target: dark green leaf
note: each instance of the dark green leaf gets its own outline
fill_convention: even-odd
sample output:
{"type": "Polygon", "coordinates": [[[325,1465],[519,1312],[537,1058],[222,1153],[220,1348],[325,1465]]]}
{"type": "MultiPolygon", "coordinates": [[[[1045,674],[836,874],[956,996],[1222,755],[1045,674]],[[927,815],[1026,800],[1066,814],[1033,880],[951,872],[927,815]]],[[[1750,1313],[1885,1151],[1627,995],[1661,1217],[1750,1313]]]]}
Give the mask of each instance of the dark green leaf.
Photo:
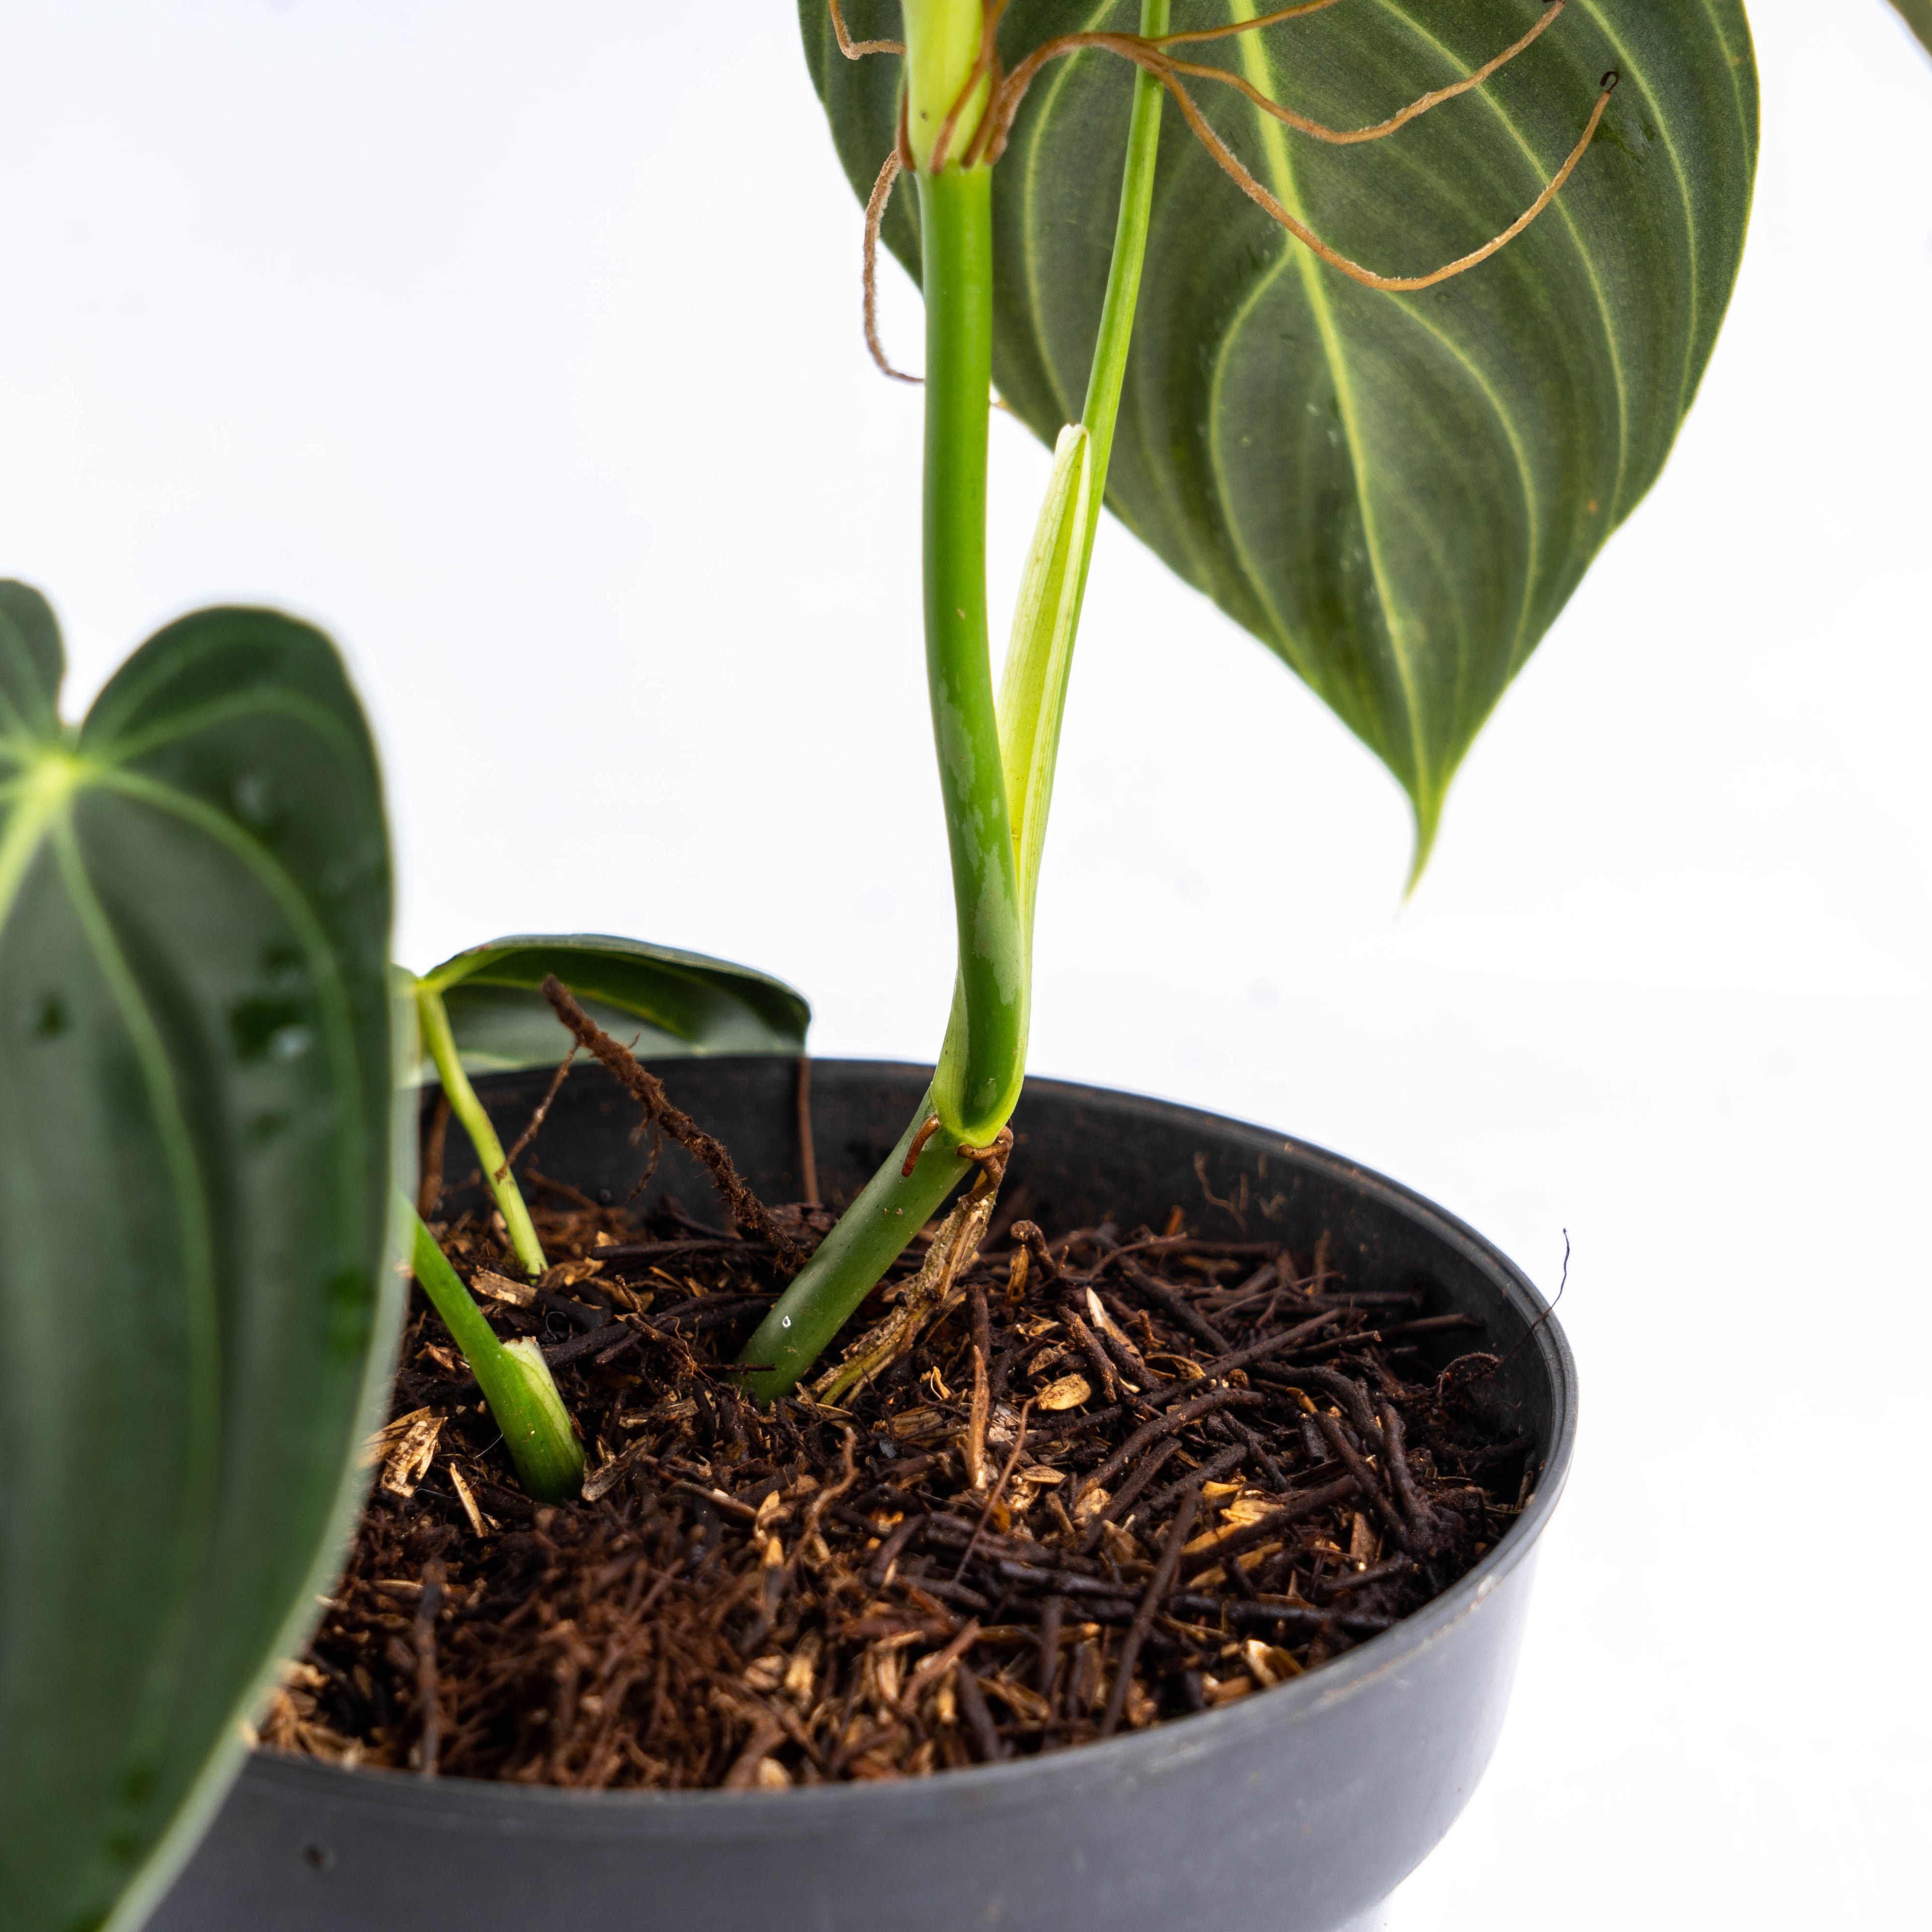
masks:
{"type": "MultiPolygon", "coordinates": [[[[1382,758],[1412,796],[1424,855],[1450,778],[1475,734],[1604,543],[1654,480],[1696,389],[1728,300],[1742,248],[1756,159],[1757,83],[1742,0],[1574,0],[1541,38],[1489,83],[1372,145],[1328,146],[1282,128],[1222,84],[1190,82],[1204,111],[1250,169],[1335,248],[1384,274],[1428,272],[1495,236],[1532,202],[1579,137],[1607,69],[1622,74],[1598,136],[1555,204],[1503,252],[1460,278],[1418,294],[1377,293],[1325,266],[1237,190],[1168,105],[1138,322],[1109,479],[1110,504],[1162,557],[1279,653],[1382,758]]],[[[1004,398],[1048,440],[1080,410],[1112,246],[1130,70],[1110,54],[1088,50],[1048,68],[1033,87],[996,178],[998,285],[995,374],[1004,398]]],[[[1301,113],[1347,129],[1379,122],[1411,99],[1469,74],[1535,23],[1538,0],[1347,0],[1315,16],[1184,51],[1242,75],[1301,113]]],[[[853,187],[864,195],[894,138],[899,62],[887,56],[849,64],[837,54],[823,0],[800,0],[807,53],[853,187]]],[[[1007,66],[1055,32],[1136,26],[1132,0],[1015,0],[1000,32],[1007,66]]],[[[1175,29],[1255,16],[1251,0],[1175,0],[1175,29]]],[[[915,197],[896,196],[885,238],[916,274],[915,197]]],[[[847,11],[855,36],[896,33],[894,0],[857,0],[847,11]]]]}
{"type": "Polygon", "coordinates": [[[802,1052],[811,1010],[802,996],[781,982],[751,969],[678,950],[603,934],[509,937],[459,953],[424,976],[442,994],[466,1070],[478,1072],[556,1064],[569,1049],[571,1040],[538,989],[552,973],[576,996],[591,1017],[647,1060],[692,1055],[802,1052]]]}
{"type": "Polygon", "coordinates": [[[122,1905],[124,1924],[164,1885],[239,1762],[242,1728],[278,1658],[298,1649],[359,1493],[353,1454],[384,1392],[400,1296],[383,1263],[396,1082],[386,958],[392,890],[377,767],[362,717],[332,646],[316,631],[266,610],[208,610],[170,626],[135,653],[100,697],[77,740],[58,726],[58,637],[40,601],[11,586],[0,592],[0,688],[13,707],[0,794],[0,1895],[9,1932],[77,1932],[122,1905]]]}
{"type": "Polygon", "coordinates": [[[44,598],[24,584],[0,581],[0,777],[32,755],[32,747],[58,734],[57,700],[64,658],[56,620],[44,598]]]}
{"type": "Polygon", "coordinates": [[[1932,0],[1892,0],[1894,4],[1917,36],[1929,50],[1932,50],[1932,0]]]}

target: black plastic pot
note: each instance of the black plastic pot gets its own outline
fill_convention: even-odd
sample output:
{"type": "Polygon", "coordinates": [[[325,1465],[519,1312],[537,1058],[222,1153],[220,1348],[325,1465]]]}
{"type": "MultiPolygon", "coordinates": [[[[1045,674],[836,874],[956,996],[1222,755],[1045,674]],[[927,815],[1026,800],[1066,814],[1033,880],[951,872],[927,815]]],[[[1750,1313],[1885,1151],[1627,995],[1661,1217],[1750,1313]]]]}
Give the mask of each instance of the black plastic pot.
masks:
{"type": "MultiPolygon", "coordinates": [[[[564,1927],[721,1932],[778,1925],[808,1932],[1165,1932],[1190,1924],[1226,1932],[1335,1932],[1360,1924],[1448,1829],[1486,1765],[1502,1721],[1527,1610],[1536,1545],[1564,1481],[1576,1424],[1574,1362],[1529,1281],[1473,1232],[1392,1181],[1258,1128],[1131,1096],[1040,1080],[1027,1085],[1009,1186],[1027,1185],[1026,1212],[1048,1227],[1161,1221],[1176,1202],[1211,1232],[1238,1232],[1203,1192],[1244,1207],[1250,1229],[1308,1249],[1324,1231],[1354,1288],[1425,1288],[1431,1311],[1474,1313],[1487,1332],[1456,1338],[1508,1358],[1486,1386],[1505,1427],[1534,1432],[1543,1468],[1535,1494],[1516,1523],[1463,1581],[1413,1617],[1301,1678],[1210,1712],[1078,1750],[919,1780],[765,1792],[580,1793],[364,1772],[257,1755],[152,1924],[158,1932],[541,1932],[564,1927]]],[[[660,1070],[674,1097],[727,1142],[760,1192],[776,1200],[800,1192],[794,1063],[742,1059],[668,1064],[660,1070]]],[[[830,1201],[850,1197],[890,1148],[923,1089],[922,1070],[870,1062],[815,1061],[812,1105],[821,1186],[830,1201]]],[[[640,1171],[632,1105],[599,1072],[568,1082],[532,1156],[542,1170],[608,1198],[622,1198],[640,1171]]],[[[514,1132],[544,1084],[540,1075],[486,1082],[486,1098],[514,1132]]],[[[717,1212],[702,1175],[669,1150],[654,1181],[706,1216],[717,1212]]],[[[473,1165],[452,1132],[449,1172],[473,1165]]]]}

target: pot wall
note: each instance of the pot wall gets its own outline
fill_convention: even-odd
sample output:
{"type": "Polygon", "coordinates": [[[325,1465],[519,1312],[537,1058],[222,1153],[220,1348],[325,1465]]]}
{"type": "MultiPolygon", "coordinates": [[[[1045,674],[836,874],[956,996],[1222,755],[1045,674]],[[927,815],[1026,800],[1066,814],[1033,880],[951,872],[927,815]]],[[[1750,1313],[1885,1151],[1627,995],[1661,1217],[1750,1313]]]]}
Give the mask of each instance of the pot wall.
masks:
{"type": "MultiPolygon", "coordinates": [[[[1308,1248],[1327,1230],[1334,1261],[1358,1289],[1424,1287],[1430,1311],[1474,1313],[1487,1332],[1456,1336],[1454,1353],[1480,1346],[1509,1358],[1490,1385],[1502,1426],[1534,1432],[1544,1465],[1537,1492],[1517,1522],[1461,1583],[1418,1614],[1304,1678],[1212,1712],[1082,1749],[922,1780],[762,1793],[570,1793],[254,1757],[152,1924],[160,1932],[534,1932],[586,1924],[634,1932],[737,1932],[772,1921],[808,1932],[952,1932],[994,1926],[1016,1932],[1165,1932],[1194,1922],[1224,1932],[1346,1932],[1425,1856],[1462,1809],[1491,1754],[1505,1709],[1530,1592],[1534,1547],[1566,1474],[1576,1418],[1574,1364],[1539,1295],[1515,1268],[1471,1231],[1390,1181],[1264,1130],[1137,1097],[1034,1080],[1019,1109],[1009,1188],[1028,1187],[1023,1210],[1050,1230],[1098,1221],[1160,1222],[1177,1202],[1208,1233],[1238,1235],[1234,1213],[1204,1202],[1204,1191],[1240,1210],[1250,1234],[1308,1248]]],[[[674,1099],[721,1137],[766,1198],[799,1193],[795,1063],[770,1059],[669,1062],[658,1069],[674,1099]]],[[[812,1109],[821,1188],[829,1201],[850,1198],[890,1148],[923,1090],[924,1070],[873,1063],[814,1062],[812,1109]]],[[[628,1193],[642,1167],[632,1103],[596,1070],[572,1076],[532,1154],[542,1171],[614,1199],[628,1193]]],[[[652,1183],[707,1220],[718,1211],[702,1172],[668,1148],[652,1183]]],[[[513,1134],[547,1083],[542,1074],[484,1082],[484,1097],[513,1134]]],[[[460,1177],[475,1159],[452,1129],[447,1172],[460,1177]]]]}

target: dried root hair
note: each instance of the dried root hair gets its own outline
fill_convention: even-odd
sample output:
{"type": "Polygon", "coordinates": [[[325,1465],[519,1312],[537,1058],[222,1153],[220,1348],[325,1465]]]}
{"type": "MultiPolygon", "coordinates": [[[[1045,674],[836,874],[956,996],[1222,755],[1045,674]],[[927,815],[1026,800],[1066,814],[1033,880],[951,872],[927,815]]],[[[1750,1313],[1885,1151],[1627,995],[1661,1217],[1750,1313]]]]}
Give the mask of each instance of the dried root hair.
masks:
{"type": "MultiPolygon", "coordinates": [[[[1544,0],[1542,14],[1528,32],[1463,79],[1425,93],[1381,122],[1354,129],[1334,128],[1275,102],[1243,76],[1220,68],[1174,58],[1168,49],[1252,32],[1325,10],[1340,0],[1310,0],[1246,21],[1153,37],[1101,32],[1067,34],[1047,40],[1005,74],[996,53],[995,32],[1008,0],[984,0],[985,21],[979,58],[938,133],[930,166],[944,166],[960,114],[981,82],[990,82],[987,109],[961,158],[962,165],[992,164],[1003,154],[1024,95],[1039,74],[1054,60],[1093,47],[1126,59],[1162,83],[1203,148],[1248,198],[1323,261],[1363,286],[1389,292],[1418,292],[1465,273],[1507,246],[1549,206],[1588,150],[1620,77],[1615,69],[1604,75],[1596,100],[1576,143],[1538,196],[1516,220],[1490,241],[1434,270],[1418,275],[1383,274],[1341,254],[1290,212],[1248,169],[1208,122],[1185,83],[1190,80],[1230,86],[1262,112],[1296,131],[1330,145],[1353,146],[1388,138],[1432,109],[1480,87],[1535,42],[1564,10],[1568,0],[1544,0]]],[[[902,103],[898,144],[881,169],[866,210],[865,312],[867,344],[880,370],[898,381],[916,381],[890,364],[878,337],[876,318],[876,268],[879,232],[897,173],[912,166],[902,103]]],[[[853,59],[871,52],[904,50],[897,42],[850,40],[837,0],[828,0],[842,52],[853,59]]]]}

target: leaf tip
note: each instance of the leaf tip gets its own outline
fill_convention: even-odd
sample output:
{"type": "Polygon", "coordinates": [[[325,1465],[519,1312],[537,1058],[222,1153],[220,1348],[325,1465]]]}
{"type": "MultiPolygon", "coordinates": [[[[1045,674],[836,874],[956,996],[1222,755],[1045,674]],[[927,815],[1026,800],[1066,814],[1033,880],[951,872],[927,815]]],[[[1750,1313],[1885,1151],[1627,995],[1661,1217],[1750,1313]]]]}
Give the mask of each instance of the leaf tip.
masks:
{"type": "Polygon", "coordinates": [[[1443,797],[1439,791],[1412,793],[1411,800],[1414,815],[1414,839],[1412,862],[1402,893],[1402,904],[1405,909],[1415,895],[1432,854],[1439,826],[1443,797]]]}

